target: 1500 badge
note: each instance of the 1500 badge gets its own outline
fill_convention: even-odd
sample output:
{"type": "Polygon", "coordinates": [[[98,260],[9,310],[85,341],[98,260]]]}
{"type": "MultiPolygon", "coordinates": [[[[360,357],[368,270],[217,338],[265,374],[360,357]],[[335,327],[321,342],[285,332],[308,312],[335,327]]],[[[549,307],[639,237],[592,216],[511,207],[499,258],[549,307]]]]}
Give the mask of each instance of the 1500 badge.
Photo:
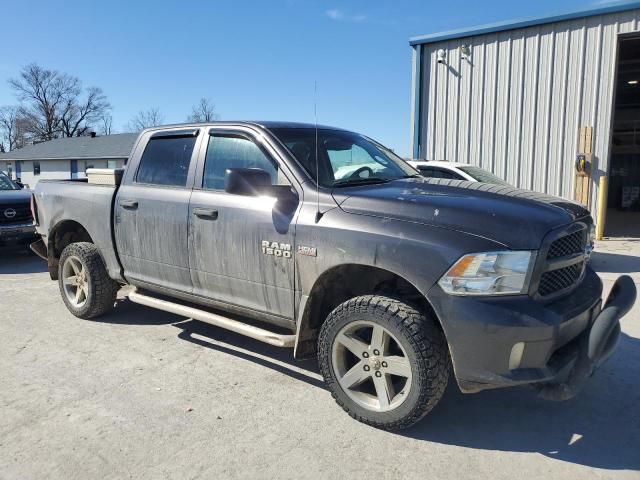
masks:
{"type": "Polygon", "coordinates": [[[277,256],[275,257],[291,258],[292,255],[291,246],[290,244],[275,242],[265,241],[261,241],[261,249],[263,254],[277,256]]]}
{"type": "MultiPolygon", "coordinates": [[[[291,258],[292,254],[291,244],[266,241],[261,241],[261,250],[263,254],[277,256],[275,257],[291,258]]],[[[312,247],[300,245],[296,248],[299,255],[303,255],[317,257],[317,251],[316,247],[312,247]]]]}

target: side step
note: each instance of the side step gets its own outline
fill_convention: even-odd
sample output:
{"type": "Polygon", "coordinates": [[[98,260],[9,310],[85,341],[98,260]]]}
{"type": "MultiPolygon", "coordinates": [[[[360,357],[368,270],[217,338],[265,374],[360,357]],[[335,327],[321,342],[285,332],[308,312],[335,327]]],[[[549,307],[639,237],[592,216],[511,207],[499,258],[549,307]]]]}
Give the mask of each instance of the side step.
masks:
{"type": "Polygon", "coordinates": [[[198,320],[254,339],[278,347],[294,347],[296,336],[292,334],[288,335],[279,334],[257,327],[240,322],[214,313],[156,298],[133,291],[127,296],[132,302],[168,312],[198,320]]]}

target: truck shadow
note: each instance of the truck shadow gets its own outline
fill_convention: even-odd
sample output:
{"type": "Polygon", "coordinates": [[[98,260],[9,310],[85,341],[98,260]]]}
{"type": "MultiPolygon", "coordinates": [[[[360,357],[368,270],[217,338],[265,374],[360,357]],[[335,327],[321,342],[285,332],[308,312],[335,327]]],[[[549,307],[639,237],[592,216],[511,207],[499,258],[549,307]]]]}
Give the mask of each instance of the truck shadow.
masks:
{"type": "Polygon", "coordinates": [[[272,346],[258,341],[197,320],[190,319],[169,313],[135,304],[125,299],[117,301],[116,307],[112,312],[92,321],[99,323],[106,323],[124,325],[172,325],[181,330],[178,335],[180,339],[206,348],[243,359],[284,374],[288,375],[297,380],[305,382],[315,387],[325,389],[324,383],[320,374],[315,360],[297,361],[293,359],[292,350],[272,346]]]}
{"type": "Polygon", "coordinates": [[[115,309],[112,311],[91,321],[98,323],[105,323],[121,325],[164,325],[171,324],[185,320],[184,318],[167,312],[145,307],[135,304],[119,296],[117,301],[115,309]]]}
{"type": "Polygon", "coordinates": [[[610,470],[640,470],[640,415],[637,408],[640,403],[640,385],[637,381],[640,368],[640,341],[623,333],[618,351],[594,376],[580,395],[570,401],[558,403],[538,399],[532,390],[527,388],[487,391],[472,395],[462,395],[455,385],[450,385],[444,399],[433,412],[417,425],[400,433],[412,438],[475,449],[517,452],[535,452],[557,460],[610,470]]]}
{"type": "Polygon", "coordinates": [[[47,265],[45,261],[35,255],[26,251],[26,247],[20,248],[0,247],[0,274],[27,274],[47,272],[47,265]]]}
{"type": "MultiPolygon", "coordinates": [[[[623,333],[618,349],[612,358],[598,371],[580,394],[570,401],[557,403],[538,399],[531,388],[519,388],[488,391],[470,395],[460,393],[452,377],[444,398],[434,411],[412,428],[388,435],[404,436],[418,440],[476,449],[515,452],[535,452],[554,459],[586,466],[612,470],[640,470],[640,456],[637,449],[640,444],[640,416],[637,409],[640,404],[640,384],[637,380],[640,373],[640,340],[623,333]]],[[[170,324],[179,329],[178,337],[182,340],[254,363],[319,388],[326,389],[314,360],[298,362],[293,359],[291,350],[276,347],[194,320],[140,306],[123,300],[113,313],[101,318],[103,322],[122,324],[170,324]]]]}
{"type": "Polygon", "coordinates": [[[210,325],[196,320],[185,321],[173,325],[182,330],[178,335],[180,339],[226,354],[231,355],[244,360],[249,361],[307,383],[315,387],[324,389],[326,388],[317,367],[316,360],[294,361],[291,349],[275,347],[210,325]]]}
{"type": "Polygon", "coordinates": [[[640,257],[632,255],[593,251],[591,259],[591,265],[598,273],[623,273],[640,272],[640,257]]]}

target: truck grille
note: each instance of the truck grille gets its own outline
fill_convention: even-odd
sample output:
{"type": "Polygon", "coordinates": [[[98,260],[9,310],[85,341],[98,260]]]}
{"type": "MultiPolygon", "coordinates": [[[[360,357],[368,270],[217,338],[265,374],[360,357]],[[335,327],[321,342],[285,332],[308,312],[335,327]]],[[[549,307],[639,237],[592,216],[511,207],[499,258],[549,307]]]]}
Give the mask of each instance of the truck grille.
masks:
{"type": "Polygon", "coordinates": [[[572,286],[576,282],[578,281],[582,273],[584,262],[580,262],[580,263],[544,273],[541,277],[538,291],[541,296],[547,296],[566,289],[572,286]]]}
{"type": "Polygon", "coordinates": [[[0,204],[0,225],[15,224],[28,222],[32,220],[31,210],[29,204],[22,203],[18,204],[0,204]],[[15,212],[15,214],[11,213],[15,212]]]}
{"type": "Polygon", "coordinates": [[[581,230],[555,240],[551,245],[548,252],[547,259],[553,259],[577,253],[584,252],[585,246],[585,230],[581,230]]]}
{"type": "Polygon", "coordinates": [[[538,288],[538,294],[542,297],[547,297],[565,291],[573,286],[581,279],[585,266],[585,250],[587,239],[587,229],[585,225],[583,228],[555,239],[548,248],[543,272],[540,277],[538,288]]]}

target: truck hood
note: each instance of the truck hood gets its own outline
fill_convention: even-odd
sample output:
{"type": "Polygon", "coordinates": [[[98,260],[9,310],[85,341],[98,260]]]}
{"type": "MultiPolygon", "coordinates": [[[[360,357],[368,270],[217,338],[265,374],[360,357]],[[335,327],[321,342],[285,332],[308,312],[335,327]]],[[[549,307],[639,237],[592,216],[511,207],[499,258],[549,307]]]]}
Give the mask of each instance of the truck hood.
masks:
{"type": "Polygon", "coordinates": [[[28,203],[30,202],[31,192],[30,190],[0,190],[0,207],[5,204],[28,203]]]}
{"type": "Polygon", "coordinates": [[[458,231],[487,238],[513,249],[538,249],[543,238],[550,230],[570,223],[589,215],[589,211],[579,204],[555,197],[530,191],[488,184],[455,180],[418,178],[396,180],[385,184],[337,188],[333,190],[334,198],[342,210],[351,214],[358,214],[414,222],[458,231]]]}

